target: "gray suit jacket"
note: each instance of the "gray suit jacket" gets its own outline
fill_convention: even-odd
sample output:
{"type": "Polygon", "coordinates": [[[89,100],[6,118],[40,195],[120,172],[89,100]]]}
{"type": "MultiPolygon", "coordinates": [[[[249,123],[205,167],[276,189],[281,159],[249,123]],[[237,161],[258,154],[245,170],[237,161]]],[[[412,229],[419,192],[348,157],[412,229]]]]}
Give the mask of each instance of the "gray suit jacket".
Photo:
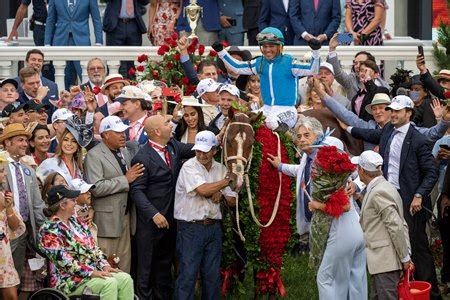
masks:
{"type": "Polygon", "coordinates": [[[360,221],[364,234],[366,248],[367,262],[369,273],[373,275],[402,269],[402,265],[401,260],[408,256],[410,247],[409,241],[408,228],[406,222],[403,217],[402,199],[395,188],[381,176],[375,179],[376,180],[372,189],[364,196],[361,209],[361,216],[360,221]]]}
{"type": "MultiPolygon", "coordinates": [[[[28,198],[28,205],[30,212],[30,220],[31,226],[33,230],[32,234],[35,245],[37,243],[36,234],[40,227],[43,223],[45,219],[43,212],[45,205],[42,199],[41,194],[37,180],[36,175],[34,170],[24,164],[21,164],[28,198]]],[[[10,184],[12,184],[12,176],[15,176],[15,174],[11,174],[9,166],[5,167],[7,177],[7,182],[5,186],[5,190],[12,191],[10,184]]],[[[14,201],[19,201],[18,199],[14,199],[14,201]]]]}
{"type": "MultiPolygon", "coordinates": [[[[128,198],[129,184],[116,159],[107,146],[102,142],[87,152],[84,163],[88,181],[96,186],[92,193],[93,197],[93,205],[95,213],[94,218],[94,222],[98,228],[98,237],[113,238],[117,238],[121,237],[128,198]]],[[[122,149],[122,154],[128,169],[132,158],[128,146],[122,149]]],[[[135,223],[133,215],[132,218],[132,233],[134,233],[135,223]]]]}

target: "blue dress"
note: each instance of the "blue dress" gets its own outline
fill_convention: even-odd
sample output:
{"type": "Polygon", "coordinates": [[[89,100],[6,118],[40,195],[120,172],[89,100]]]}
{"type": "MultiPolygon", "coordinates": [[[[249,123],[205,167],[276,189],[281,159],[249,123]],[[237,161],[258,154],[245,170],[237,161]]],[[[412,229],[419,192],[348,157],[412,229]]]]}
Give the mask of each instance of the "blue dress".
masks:
{"type": "Polygon", "coordinates": [[[350,210],[339,217],[333,219],[330,230],[324,255],[316,277],[319,293],[319,298],[326,300],[343,300],[348,299],[363,300],[368,298],[367,287],[365,246],[363,232],[359,223],[359,216],[352,200],[350,200],[351,206],[350,210]]]}

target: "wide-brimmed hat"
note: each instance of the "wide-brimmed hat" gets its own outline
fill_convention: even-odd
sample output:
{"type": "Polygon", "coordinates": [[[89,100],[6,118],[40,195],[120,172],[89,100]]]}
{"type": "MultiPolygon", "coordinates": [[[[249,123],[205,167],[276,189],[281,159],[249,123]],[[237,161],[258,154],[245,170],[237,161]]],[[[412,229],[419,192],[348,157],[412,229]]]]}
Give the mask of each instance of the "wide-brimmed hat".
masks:
{"type": "Polygon", "coordinates": [[[81,147],[85,147],[91,142],[93,138],[93,134],[92,125],[88,125],[81,122],[83,121],[76,115],[74,115],[69,118],[68,118],[66,122],[67,122],[66,127],[72,135],[73,135],[77,142],[81,147]]]}
{"type": "Polygon", "coordinates": [[[7,139],[11,138],[15,136],[19,136],[23,135],[29,138],[31,137],[31,133],[27,132],[23,125],[19,123],[8,124],[3,130],[3,132],[0,138],[0,143],[2,143],[7,139]]]}
{"type": "Polygon", "coordinates": [[[442,79],[450,80],[450,70],[444,69],[442,69],[434,78],[438,81],[442,79]]]}
{"type": "Polygon", "coordinates": [[[145,92],[136,86],[126,86],[122,88],[121,93],[120,95],[115,98],[115,102],[116,101],[123,103],[128,100],[133,100],[131,99],[140,100],[151,101],[151,97],[145,92]]]}
{"type": "Polygon", "coordinates": [[[124,79],[122,75],[118,74],[110,74],[105,78],[104,83],[101,87],[101,92],[103,93],[105,89],[109,87],[111,84],[118,83],[122,83],[126,86],[130,84],[128,80],[124,79]]]}
{"type": "Polygon", "coordinates": [[[200,101],[196,98],[193,96],[183,96],[181,103],[183,106],[187,106],[204,107],[208,107],[212,106],[212,105],[205,103],[200,103],[200,101]]]}
{"type": "Polygon", "coordinates": [[[366,111],[370,114],[372,114],[372,106],[380,104],[384,104],[389,105],[391,102],[390,96],[385,93],[378,93],[376,94],[375,94],[372,100],[372,102],[365,107],[366,111]]]}

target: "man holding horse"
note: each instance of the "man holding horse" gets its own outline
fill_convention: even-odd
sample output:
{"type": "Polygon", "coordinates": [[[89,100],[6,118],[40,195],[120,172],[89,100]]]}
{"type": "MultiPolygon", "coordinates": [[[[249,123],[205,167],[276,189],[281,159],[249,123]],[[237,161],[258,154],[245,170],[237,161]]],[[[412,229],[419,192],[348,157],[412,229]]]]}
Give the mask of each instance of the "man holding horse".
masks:
{"type": "Polygon", "coordinates": [[[235,205],[236,195],[229,187],[230,176],[226,174],[226,167],[214,160],[218,145],[216,137],[213,132],[205,130],[197,133],[193,150],[195,150],[195,157],[186,161],[181,169],[177,182],[175,194],[174,217],[178,222],[176,250],[179,263],[179,273],[175,287],[175,299],[194,299],[195,284],[199,271],[201,276],[202,292],[202,299],[220,299],[220,271],[222,244],[221,215],[220,203],[224,197],[228,205],[235,205]]]}

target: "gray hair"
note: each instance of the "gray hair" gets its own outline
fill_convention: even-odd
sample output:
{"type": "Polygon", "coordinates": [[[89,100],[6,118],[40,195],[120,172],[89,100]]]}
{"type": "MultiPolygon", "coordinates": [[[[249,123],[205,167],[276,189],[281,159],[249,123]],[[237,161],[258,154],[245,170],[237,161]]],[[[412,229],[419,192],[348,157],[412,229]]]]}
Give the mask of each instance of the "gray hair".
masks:
{"type": "Polygon", "coordinates": [[[93,57],[95,58],[91,58],[88,62],[87,64],[87,68],[88,70],[92,62],[96,61],[100,61],[105,69],[106,72],[106,65],[104,61],[101,58],[97,57],[93,57]]]}
{"type": "Polygon", "coordinates": [[[323,131],[323,127],[319,120],[313,117],[310,117],[299,114],[298,117],[297,122],[294,129],[296,134],[294,134],[294,139],[296,139],[297,133],[299,128],[303,126],[309,130],[311,130],[314,134],[318,136],[318,137],[324,134],[323,131]]]}

